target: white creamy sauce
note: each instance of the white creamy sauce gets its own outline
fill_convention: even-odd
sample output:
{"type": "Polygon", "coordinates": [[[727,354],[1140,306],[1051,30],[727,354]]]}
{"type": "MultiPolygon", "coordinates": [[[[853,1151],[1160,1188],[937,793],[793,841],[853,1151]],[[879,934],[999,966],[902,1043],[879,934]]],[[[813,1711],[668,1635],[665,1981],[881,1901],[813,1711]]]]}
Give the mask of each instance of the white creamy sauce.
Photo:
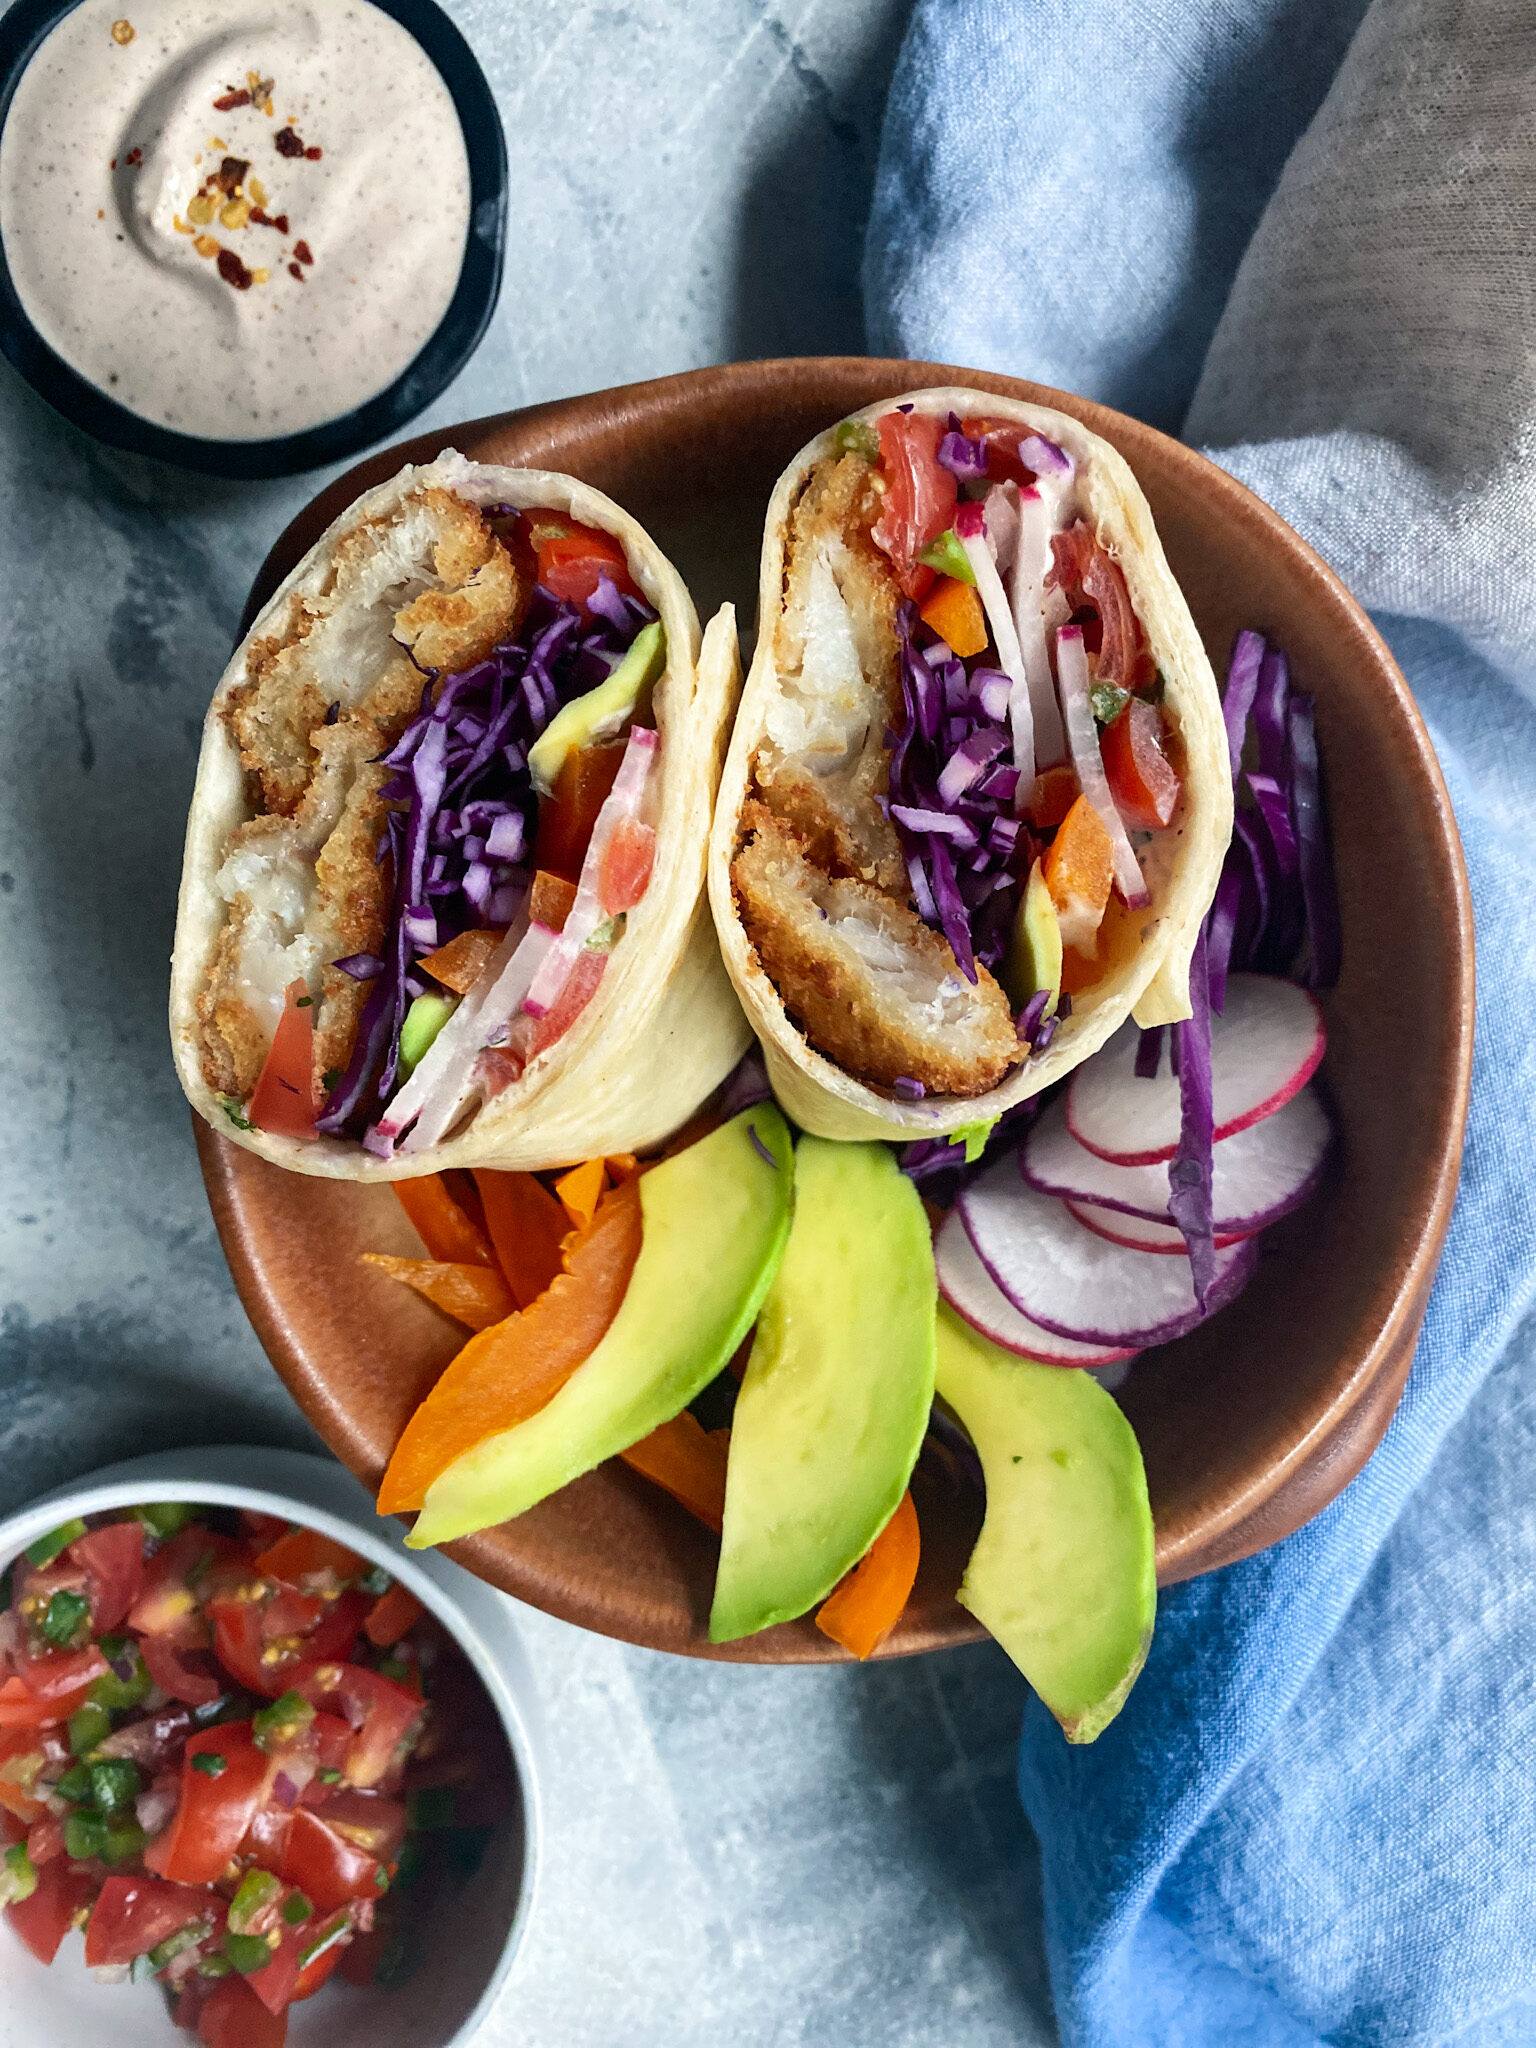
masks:
{"type": "Polygon", "coordinates": [[[47,37],[22,76],[0,139],[0,233],[18,296],[39,334],[82,376],[148,422],[203,438],[256,441],[302,431],[347,413],[394,382],[439,325],[458,283],[469,223],[469,166],[457,110],[441,77],[408,31],[363,0],[84,0],[47,37]]]}

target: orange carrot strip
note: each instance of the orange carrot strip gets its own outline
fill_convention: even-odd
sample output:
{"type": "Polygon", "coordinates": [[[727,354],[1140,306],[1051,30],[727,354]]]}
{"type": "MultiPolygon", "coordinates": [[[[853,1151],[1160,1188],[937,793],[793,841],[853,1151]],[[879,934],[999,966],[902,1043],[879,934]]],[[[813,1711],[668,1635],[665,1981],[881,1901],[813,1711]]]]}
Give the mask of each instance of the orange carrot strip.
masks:
{"type": "Polygon", "coordinates": [[[476,1169],[474,1177],[485,1209],[486,1223],[500,1267],[507,1280],[517,1308],[526,1308],[539,1297],[562,1269],[561,1241],[568,1227],[564,1208],[531,1173],[476,1169]]]}
{"type": "Polygon", "coordinates": [[[535,874],[528,901],[528,913],[531,921],[542,923],[557,932],[562,930],[576,897],[576,885],[563,877],[540,869],[535,874]]]}
{"type": "Polygon", "coordinates": [[[587,1161],[569,1171],[555,1182],[555,1190],[572,1224],[579,1228],[585,1227],[595,1213],[605,1185],[605,1167],[602,1158],[587,1161]]]}
{"type": "Polygon", "coordinates": [[[1114,869],[1113,845],[1107,828],[1085,795],[1077,797],[1043,858],[1043,876],[1061,921],[1063,943],[1090,952],[1110,894],[1114,869]]]}
{"type": "Polygon", "coordinates": [[[626,1463],[673,1497],[701,1522],[719,1534],[723,1522],[729,1430],[706,1432],[693,1414],[686,1409],[620,1454],[626,1463]]]}
{"type": "Polygon", "coordinates": [[[514,1313],[517,1305],[504,1278],[496,1267],[461,1263],[410,1260],[382,1254],[361,1254],[361,1262],[371,1265],[393,1280],[408,1286],[446,1314],[475,1332],[484,1329],[514,1313]]]}
{"type": "Polygon", "coordinates": [[[393,1182],[400,1203],[432,1258],[439,1261],[494,1266],[496,1257],[485,1234],[450,1191],[443,1175],[431,1175],[393,1182]]]}
{"type": "Polygon", "coordinates": [[[425,1610],[420,1600],[401,1583],[396,1582],[377,1599],[364,1621],[364,1632],[372,1643],[381,1648],[391,1648],[424,1614],[425,1610]]]}
{"type": "Polygon", "coordinates": [[[420,961],[418,967],[442,985],[461,995],[469,993],[484,972],[506,935],[506,927],[488,927],[464,932],[420,961]]]}
{"type": "Polygon", "coordinates": [[[284,1535],[255,1558],[255,1568],[263,1576],[294,1580],[304,1575],[331,1569],[342,1579],[361,1578],[370,1568],[357,1554],[326,1536],[306,1528],[295,1528],[284,1535]]]}
{"type": "Polygon", "coordinates": [[[1043,770],[1036,778],[1025,813],[1029,823],[1042,830],[1054,828],[1064,821],[1079,793],[1076,772],[1069,767],[1057,765],[1043,770]]]}
{"type": "Polygon", "coordinates": [[[632,1177],[639,1171],[639,1161],[634,1153],[606,1156],[604,1163],[610,1183],[615,1186],[632,1177]]]}
{"type": "Polygon", "coordinates": [[[920,615],[925,623],[943,639],[957,656],[968,657],[984,651],[989,638],[983,606],[976,588],[956,578],[941,575],[933,589],[920,607],[920,615]]]}
{"type": "Polygon", "coordinates": [[[609,1195],[569,1256],[568,1268],[526,1309],[470,1339],[411,1418],[394,1452],[379,1492],[379,1512],[388,1513],[419,1507],[430,1484],[456,1459],[492,1435],[511,1428],[543,1407],[596,1347],[622,1303],[641,1243],[642,1223],[638,1182],[631,1182],[609,1195]]]}
{"type": "Polygon", "coordinates": [[[815,1622],[820,1630],[862,1661],[871,1656],[901,1617],[915,1581],[920,1557],[920,1530],[910,1492],[906,1492],[892,1517],[861,1560],[847,1573],[818,1611],[815,1622]]]}

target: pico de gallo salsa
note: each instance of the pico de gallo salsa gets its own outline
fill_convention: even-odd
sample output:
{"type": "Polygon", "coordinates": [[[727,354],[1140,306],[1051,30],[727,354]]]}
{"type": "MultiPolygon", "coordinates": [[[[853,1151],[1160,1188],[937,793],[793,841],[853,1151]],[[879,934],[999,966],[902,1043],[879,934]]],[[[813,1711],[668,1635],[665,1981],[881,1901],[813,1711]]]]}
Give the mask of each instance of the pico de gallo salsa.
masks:
{"type": "Polygon", "coordinates": [[[68,1931],[83,1927],[85,1964],[106,1981],[155,1977],[165,1989],[175,2023],[212,2048],[282,2048],[290,2005],[315,1994],[335,1970],[354,1983],[397,1981],[411,1966],[410,1901],[473,1869],[510,1794],[510,1758],[493,1710],[464,1655],[408,1589],[331,1538],[265,1514],[162,1503],[60,1525],[16,1558],[0,1623],[0,1895],[13,1932],[42,1963],[52,1963],[68,1931]]]}

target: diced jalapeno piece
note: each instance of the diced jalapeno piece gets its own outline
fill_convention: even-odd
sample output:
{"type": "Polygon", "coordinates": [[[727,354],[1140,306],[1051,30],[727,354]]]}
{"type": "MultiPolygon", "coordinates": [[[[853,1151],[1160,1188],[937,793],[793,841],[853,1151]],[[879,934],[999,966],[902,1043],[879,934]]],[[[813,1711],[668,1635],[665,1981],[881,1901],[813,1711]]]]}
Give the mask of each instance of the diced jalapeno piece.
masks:
{"type": "Polygon", "coordinates": [[[225,1935],[222,1946],[223,1954],[234,1969],[244,1975],[249,1975],[265,1967],[272,1959],[273,1949],[263,1937],[230,1931],[225,1935]]]}
{"type": "Polygon", "coordinates": [[[351,1929],[350,1915],[344,1911],[319,1930],[313,1939],[300,1950],[299,1960],[301,1972],[348,1935],[351,1929]]]}
{"type": "Polygon", "coordinates": [[[91,1610],[88,1596],[61,1588],[52,1595],[41,1621],[41,1633],[52,1643],[62,1648],[70,1648],[82,1641],[89,1634],[91,1610]]]}
{"type": "Polygon", "coordinates": [[[315,1717],[315,1707],[298,1692],[290,1690],[254,1716],[252,1726],[253,1739],[259,1748],[269,1753],[289,1746],[310,1726],[315,1717]]]}
{"type": "Polygon", "coordinates": [[[233,1966],[225,1955],[216,1952],[201,1959],[197,1967],[197,1973],[206,1978],[221,1978],[232,1974],[233,1966]]]}
{"type": "Polygon", "coordinates": [[[113,1816],[131,1806],[142,1789],[142,1778],[138,1767],[132,1760],[124,1758],[110,1758],[91,1764],[90,1769],[92,1803],[103,1814],[113,1816]]]}
{"type": "Polygon", "coordinates": [[[331,1766],[322,1766],[317,1774],[319,1781],[324,1784],[335,1785],[342,1782],[343,1774],[338,1768],[331,1766]]]}
{"type": "Polygon", "coordinates": [[[69,1716],[67,1727],[71,1751],[74,1756],[82,1756],[97,1746],[111,1731],[111,1715],[105,1707],[89,1702],[69,1716]]]}
{"type": "Polygon", "coordinates": [[[1112,725],[1130,699],[1130,693],[1112,684],[1105,683],[1094,686],[1090,692],[1090,702],[1095,720],[1102,726],[1112,725]]]}
{"type": "Polygon", "coordinates": [[[311,1917],[314,1910],[312,1903],[304,1893],[296,1890],[289,1895],[282,1905],[281,1916],[286,1925],[297,1928],[311,1917]]]}
{"type": "Polygon", "coordinates": [[[178,1956],[197,1945],[209,1931],[207,1921],[199,1920],[175,1932],[150,1951],[147,1959],[155,1971],[162,1969],[178,1956]]]}
{"type": "Polygon", "coordinates": [[[132,1515],[161,1538],[168,1538],[176,1534],[197,1516],[199,1509],[196,1504],[185,1502],[164,1502],[138,1505],[131,1510],[132,1515]]]}
{"type": "Polygon", "coordinates": [[[879,462],[880,446],[877,429],[869,420],[850,419],[842,421],[836,430],[835,441],[839,453],[856,453],[871,462],[879,462]]]}
{"type": "Polygon", "coordinates": [[[218,1778],[227,1768],[227,1761],[223,1755],[212,1752],[200,1752],[191,1759],[192,1767],[200,1773],[211,1778],[218,1778]]]}
{"type": "Polygon", "coordinates": [[[119,1818],[106,1824],[106,1838],[99,1853],[106,1864],[114,1866],[130,1860],[139,1855],[145,1845],[146,1837],[143,1828],[132,1818],[119,1818]]]}
{"type": "Polygon", "coordinates": [[[974,586],[976,578],[966,550],[953,528],[948,528],[918,555],[919,562],[937,572],[974,586]]]}
{"type": "Polygon", "coordinates": [[[274,1901],[282,1889],[281,1880],[267,1870],[252,1868],[245,1873],[228,1909],[228,1926],[235,1935],[248,1935],[258,1918],[274,1901]]]}
{"type": "Polygon", "coordinates": [[[64,1772],[57,1783],[56,1789],[62,1797],[78,1804],[88,1801],[94,1796],[90,1766],[84,1763],[77,1763],[64,1772]]]}
{"type": "Polygon", "coordinates": [[[30,1564],[38,1568],[48,1565],[72,1542],[86,1533],[86,1524],[81,1518],[73,1518],[28,1545],[25,1553],[30,1564]]]}
{"type": "Polygon", "coordinates": [[[86,1811],[77,1811],[69,1816],[64,1825],[64,1839],[66,1851],[71,1858],[84,1859],[100,1854],[107,1844],[108,1822],[102,1816],[86,1811]]]}
{"type": "Polygon", "coordinates": [[[152,1680],[136,1644],[123,1636],[108,1636],[101,1639],[98,1646],[112,1668],[96,1679],[88,1696],[90,1702],[114,1712],[123,1710],[139,1703],[150,1692],[152,1680]],[[127,1677],[120,1676],[117,1668],[131,1661],[131,1669],[127,1677]]]}
{"type": "Polygon", "coordinates": [[[38,1880],[37,1871],[31,1860],[25,1843],[18,1843],[8,1848],[0,1865],[0,1905],[18,1904],[29,1898],[36,1889],[38,1880]]]}

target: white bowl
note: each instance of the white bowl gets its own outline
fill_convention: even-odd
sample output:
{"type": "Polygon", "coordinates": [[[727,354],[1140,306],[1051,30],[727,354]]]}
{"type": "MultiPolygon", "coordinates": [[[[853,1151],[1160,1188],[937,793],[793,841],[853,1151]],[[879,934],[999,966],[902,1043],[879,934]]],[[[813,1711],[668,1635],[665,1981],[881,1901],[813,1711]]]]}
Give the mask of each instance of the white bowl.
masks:
{"type": "MultiPolygon", "coordinates": [[[[471,2040],[506,1978],[525,1929],[536,1879],[539,1843],[536,1759],[542,1741],[534,1687],[506,1597],[433,1552],[408,1552],[397,1524],[379,1518],[367,1493],[338,1465],[317,1456],[270,1448],[214,1447],[158,1453],[118,1464],[56,1490],[0,1524],[0,1572],[29,1544],[65,1520],[157,1500],[184,1500],[276,1514],[338,1539],[387,1570],[416,1594],[463,1648],[496,1708],[512,1752],[520,1798],[492,1838],[474,1885],[456,1899],[450,1935],[405,1982],[388,1989],[354,1987],[335,1980],[313,1999],[291,2008],[288,2048],[461,2048],[471,2040]]],[[[51,1968],[44,1966],[0,1923],[0,2048],[167,2048],[191,2038],[175,2030],[158,1984],[99,1985],[84,1965],[82,1937],[70,1934],[51,1968]]]]}

